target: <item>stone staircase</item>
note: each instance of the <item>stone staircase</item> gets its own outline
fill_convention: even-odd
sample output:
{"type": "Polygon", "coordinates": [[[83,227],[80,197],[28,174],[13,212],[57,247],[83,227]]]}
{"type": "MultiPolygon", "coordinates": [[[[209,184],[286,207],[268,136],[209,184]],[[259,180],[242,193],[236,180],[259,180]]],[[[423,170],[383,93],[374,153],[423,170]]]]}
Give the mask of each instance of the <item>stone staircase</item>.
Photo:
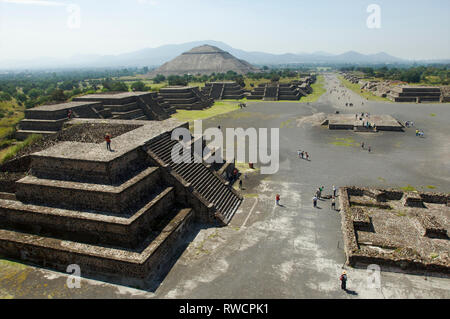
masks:
{"type": "Polygon", "coordinates": [[[215,100],[219,100],[222,99],[222,95],[224,88],[223,84],[221,84],[213,83],[210,88],[210,90],[209,94],[207,94],[209,97],[215,100]]]}
{"type": "Polygon", "coordinates": [[[277,101],[278,99],[278,94],[279,90],[278,86],[267,86],[265,92],[263,100],[266,101],[277,101]]]}
{"type": "Polygon", "coordinates": [[[171,139],[171,135],[167,133],[162,135],[160,138],[147,145],[150,156],[154,157],[169,166],[173,170],[195,189],[206,201],[214,206],[216,210],[220,213],[222,221],[226,224],[230,222],[242,202],[242,197],[218,175],[210,169],[206,167],[204,163],[194,163],[195,155],[192,148],[190,153],[186,156],[184,160],[190,159],[190,163],[174,163],[171,154],[173,147],[180,142],[171,139]]]}

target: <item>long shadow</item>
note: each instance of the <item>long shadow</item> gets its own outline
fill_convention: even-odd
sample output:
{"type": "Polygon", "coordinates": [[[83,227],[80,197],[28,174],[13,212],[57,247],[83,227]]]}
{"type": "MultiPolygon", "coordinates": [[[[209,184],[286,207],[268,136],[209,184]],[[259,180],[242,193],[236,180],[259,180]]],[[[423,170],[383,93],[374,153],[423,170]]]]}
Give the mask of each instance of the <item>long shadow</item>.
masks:
{"type": "Polygon", "coordinates": [[[350,295],[356,296],[360,295],[355,291],[353,291],[348,289],[344,291],[346,292],[346,293],[350,295]]]}

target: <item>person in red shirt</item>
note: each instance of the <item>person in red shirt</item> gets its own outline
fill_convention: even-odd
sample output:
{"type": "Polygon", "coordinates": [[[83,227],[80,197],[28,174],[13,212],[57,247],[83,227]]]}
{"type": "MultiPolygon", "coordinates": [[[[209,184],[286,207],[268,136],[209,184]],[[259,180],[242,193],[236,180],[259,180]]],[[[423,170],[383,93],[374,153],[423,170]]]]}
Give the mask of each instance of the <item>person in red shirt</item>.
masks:
{"type": "Polygon", "coordinates": [[[279,207],[280,203],[279,205],[280,200],[280,196],[278,193],[276,196],[276,203],[279,207]]]}
{"type": "Polygon", "coordinates": [[[111,136],[108,132],[105,137],[105,140],[107,145],[107,149],[108,151],[112,151],[111,146],[111,136]]]}

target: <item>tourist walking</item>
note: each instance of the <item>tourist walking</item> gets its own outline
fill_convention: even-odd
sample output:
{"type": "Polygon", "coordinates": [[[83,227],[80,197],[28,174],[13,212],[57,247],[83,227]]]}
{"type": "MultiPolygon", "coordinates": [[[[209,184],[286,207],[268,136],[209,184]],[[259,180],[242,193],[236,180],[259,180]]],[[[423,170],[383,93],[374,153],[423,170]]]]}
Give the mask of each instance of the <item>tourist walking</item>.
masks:
{"type": "Polygon", "coordinates": [[[341,289],[345,291],[347,291],[347,279],[348,281],[347,272],[345,271],[343,271],[342,275],[340,277],[341,285],[341,289]]]}
{"type": "Polygon", "coordinates": [[[241,191],[243,188],[243,182],[241,178],[239,181],[239,187],[241,191]]]}
{"type": "Polygon", "coordinates": [[[336,201],[335,196],[333,196],[331,205],[333,210],[336,210],[336,201]]]}
{"type": "Polygon", "coordinates": [[[336,197],[336,194],[337,190],[335,186],[333,184],[333,196],[336,197]]]}
{"type": "Polygon", "coordinates": [[[106,145],[107,145],[107,149],[108,151],[112,151],[111,146],[111,136],[108,132],[105,137],[106,145]]]}
{"type": "Polygon", "coordinates": [[[368,152],[371,153],[371,147],[369,145],[368,150],[368,152]]]}
{"type": "Polygon", "coordinates": [[[276,196],[276,205],[279,206],[280,206],[280,196],[278,193],[276,196]]]}
{"type": "Polygon", "coordinates": [[[317,208],[318,197],[316,196],[314,196],[313,199],[313,207],[316,208],[317,208]]]}

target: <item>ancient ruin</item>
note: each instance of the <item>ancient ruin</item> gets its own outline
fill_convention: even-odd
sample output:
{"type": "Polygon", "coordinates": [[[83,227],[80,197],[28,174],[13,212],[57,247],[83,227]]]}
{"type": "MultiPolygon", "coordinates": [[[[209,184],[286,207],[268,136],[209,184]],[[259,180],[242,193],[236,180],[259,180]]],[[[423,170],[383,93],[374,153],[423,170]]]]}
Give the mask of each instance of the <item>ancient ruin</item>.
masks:
{"type": "Polygon", "coordinates": [[[259,70],[247,62],[236,58],[229,53],[222,50],[214,46],[207,45],[203,45],[186,52],[172,60],[166,63],[159,68],[150,73],[150,78],[160,74],[165,76],[176,75],[183,75],[187,74],[196,75],[209,75],[213,73],[225,73],[229,71],[235,72],[238,74],[245,74],[253,72],[259,72],[259,70]]]}
{"type": "Polygon", "coordinates": [[[404,127],[401,123],[391,116],[389,115],[373,115],[367,116],[367,114],[363,114],[330,114],[326,115],[322,123],[322,126],[327,126],[331,130],[352,130],[356,132],[371,132],[375,133],[381,131],[403,131],[404,127]]]}
{"type": "Polygon", "coordinates": [[[201,110],[210,107],[214,104],[214,100],[200,91],[198,87],[184,86],[171,86],[169,87],[161,88],[159,94],[166,103],[170,104],[173,108],[177,109],[196,110],[201,110]]]}
{"type": "Polygon", "coordinates": [[[261,84],[251,92],[251,94],[247,98],[251,100],[277,101],[280,100],[300,100],[302,95],[297,87],[293,85],[287,84],[282,84],[276,83],[278,84],[261,84]]]}
{"type": "MultiPolygon", "coordinates": [[[[188,124],[172,120],[154,121],[92,119],[74,119],[64,125],[72,141],[53,142],[53,136],[45,137],[41,144],[51,146],[15,159],[1,168],[3,172],[21,172],[10,187],[1,189],[8,192],[0,193],[0,255],[65,272],[69,265],[75,264],[81,266],[84,275],[104,275],[114,282],[124,278],[151,279],[160,274],[173,257],[193,223],[204,223],[212,225],[225,225],[229,223],[242,201],[241,195],[234,190],[226,179],[234,170],[234,163],[216,163],[210,166],[192,161],[198,156],[192,151],[186,152],[182,163],[174,163],[171,156],[172,148],[180,142],[171,139],[171,132],[177,128],[188,128],[188,124]],[[112,130],[120,133],[112,139],[112,151],[107,151],[102,137],[112,130]],[[85,131],[91,125],[94,129],[94,134],[85,138],[85,131]],[[88,142],[74,141],[84,139],[88,142]]],[[[203,138],[193,139],[191,143],[198,141],[206,148],[203,138]]],[[[56,134],[62,137],[66,130],[56,134]]]]}
{"type": "Polygon", "coordinates": [[[169,114],[174,112],[169,104],[165,103],[158,97],[156,93],[144,92],[126,92],[122,93],[93,94],[75,98],[71,102],[52,105],[39,106],[25,111],[25,119],[19,123],[19,127],[16,133],[16,138],[22,140],[32,134],[51,135],[60,131],[64,123],[69,120],[69,112],[72,112],[71,117],[76,118],[99,119],[151,120],[163,120],[169,118],[169,114]]]}
{"type": "Polygon", "coordinates": [[[397,86],[392,88],[390,92],[387,96],[391,101],[398,102],[412,102],[416,103],[429,102],[440,102],[442,93],[440,87],[424,87],[402,86],[397,86]]]}
{"type": "Polygon", "coordinates": [[[445,273],[450,274],[450,242],[448,237],[450,225],[450,194],[412,192],[391,190],[350,187],[339,190],[345,249],[348,264],[354,266],[373,264],[396,267],[405,270],[415,270],[445,273]]]}
{"type": "Polygon", "coordinates": [[[237,83],[232,81],[226,82],[214,82],[206,83],[206,86],[202,89],[202,93],[211,98],[215,100],[219,100],[232,99],[239,100],[244,98],[244,91],[241,86],[237,83]]]}

